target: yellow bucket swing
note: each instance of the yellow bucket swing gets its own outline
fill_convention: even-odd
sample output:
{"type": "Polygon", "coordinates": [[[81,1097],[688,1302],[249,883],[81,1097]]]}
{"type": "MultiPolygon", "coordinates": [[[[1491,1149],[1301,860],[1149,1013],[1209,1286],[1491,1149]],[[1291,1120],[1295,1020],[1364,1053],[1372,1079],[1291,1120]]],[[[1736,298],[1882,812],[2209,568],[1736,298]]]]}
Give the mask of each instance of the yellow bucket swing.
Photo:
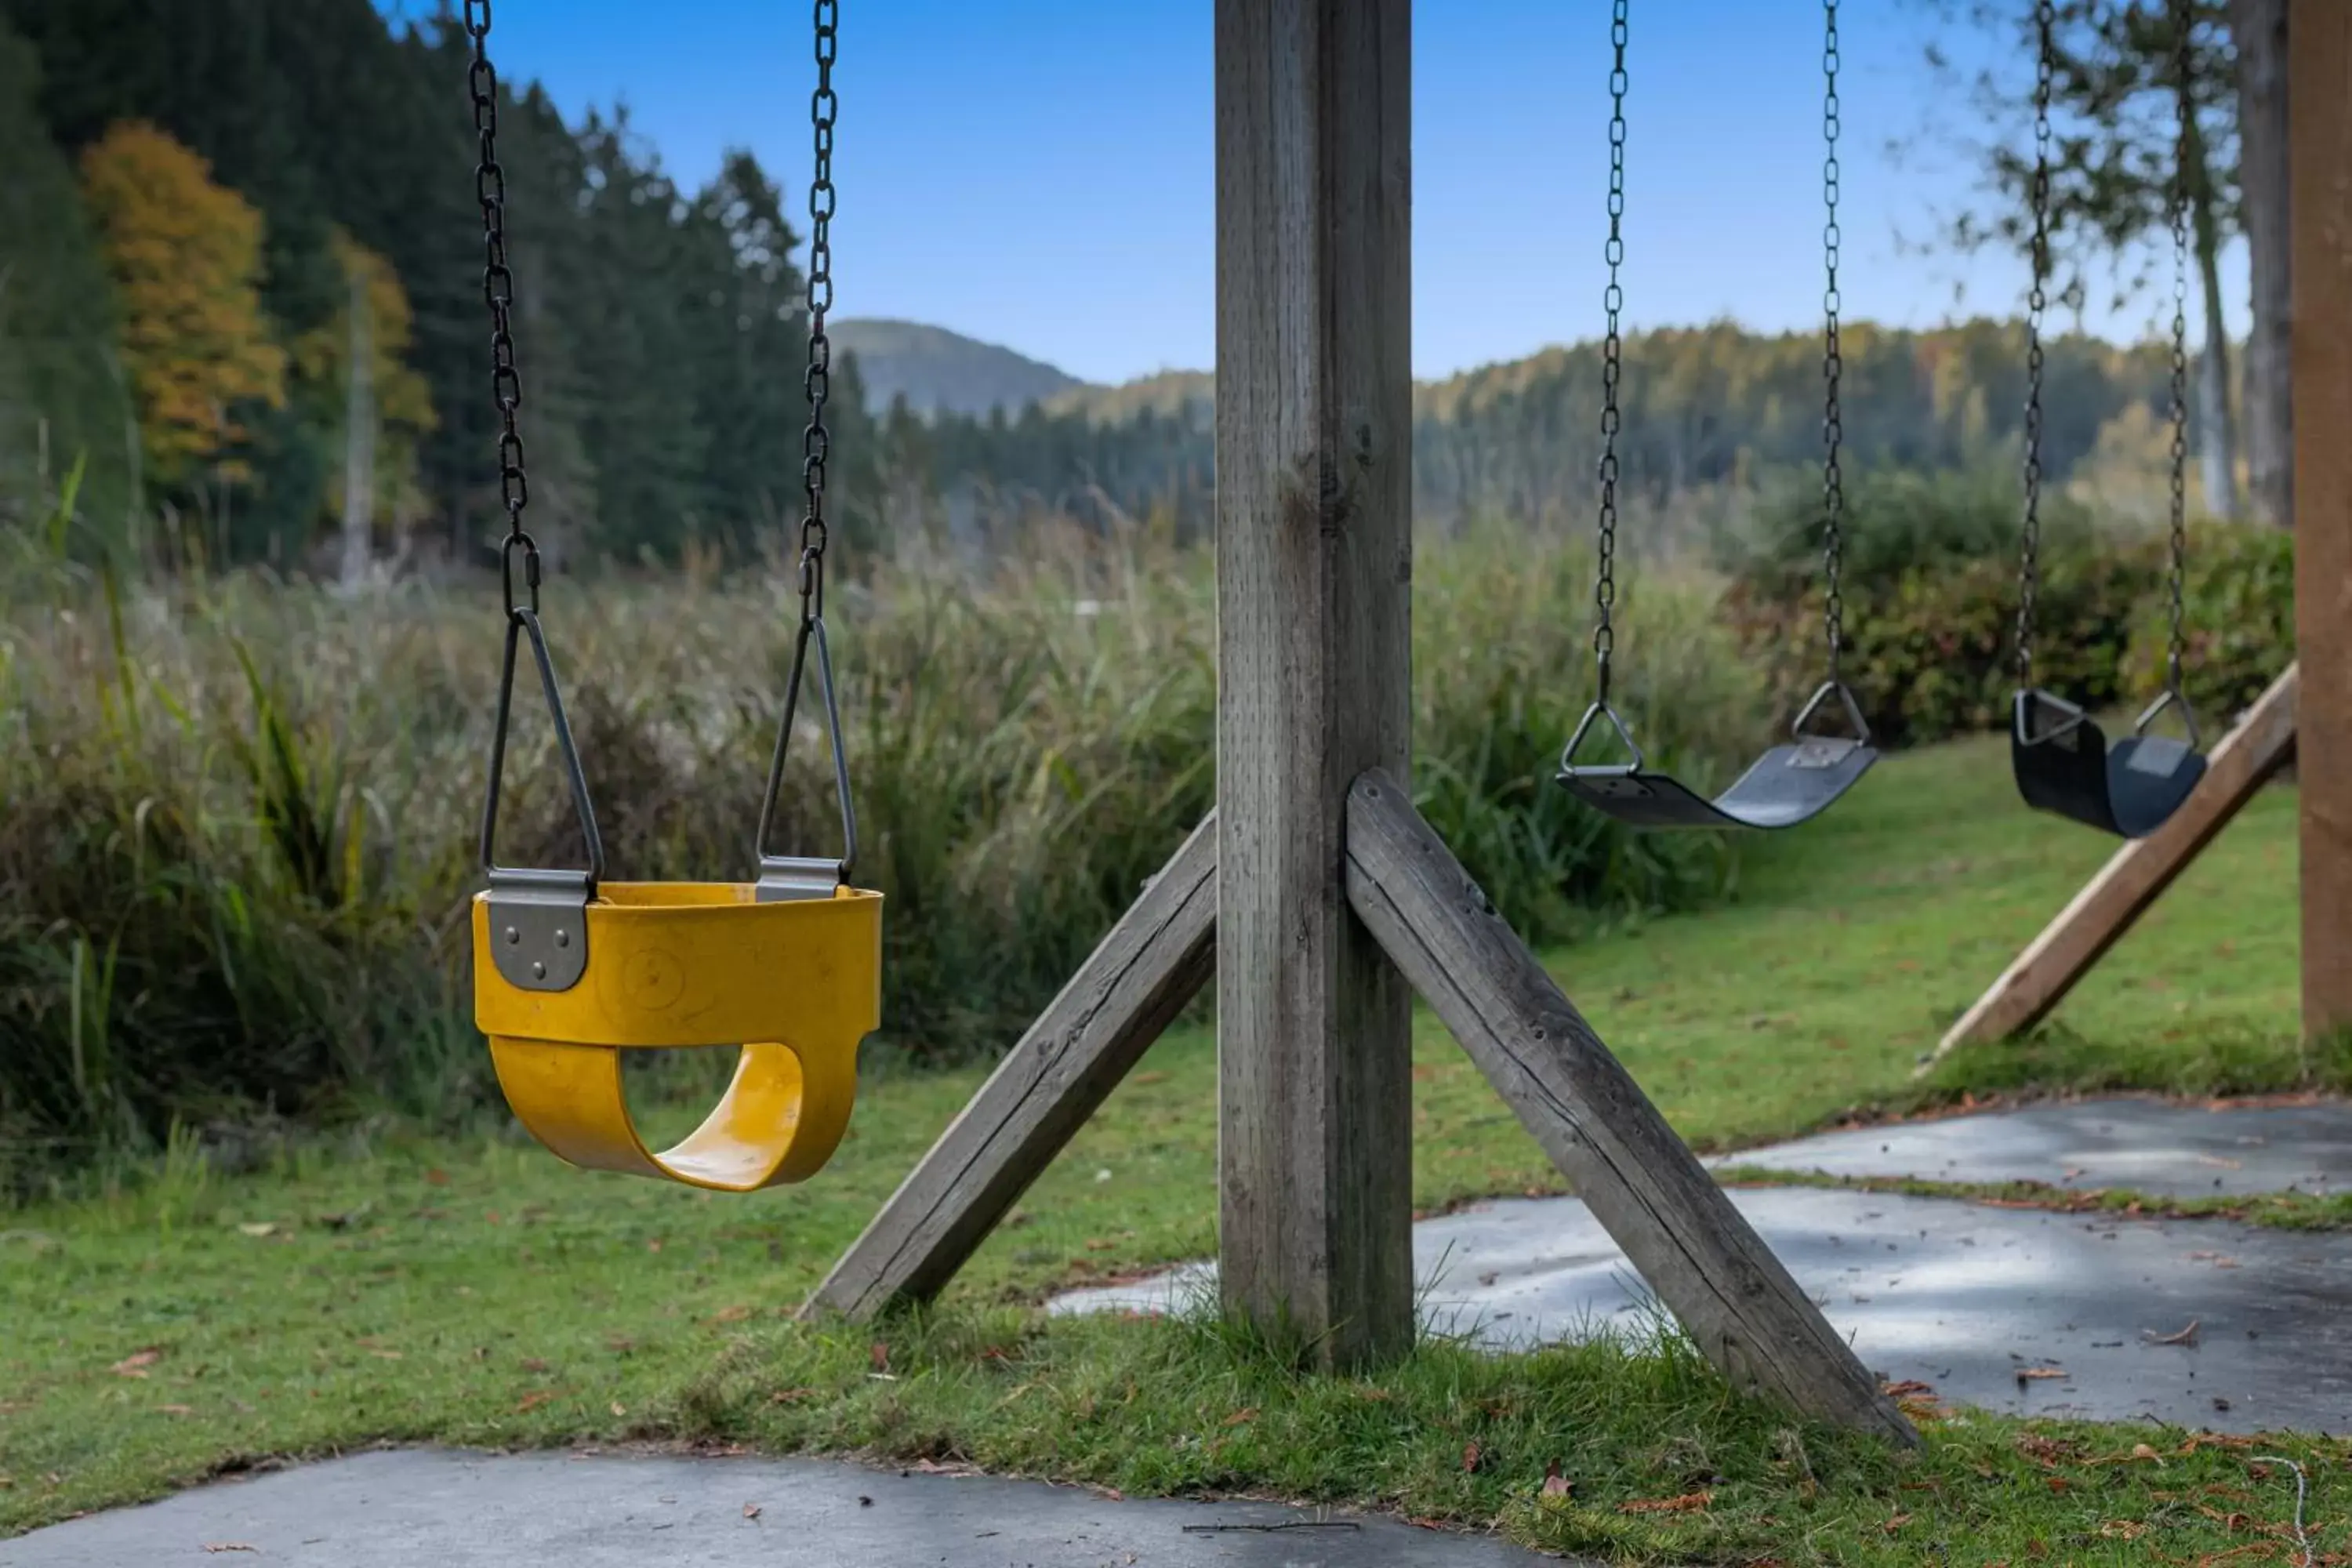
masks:
{"type": "Polygon", "coordinates": [[[881,894],[849,886],[856,827],[823,613],[827,338],[831,37],[819,23],[818,177],[812,188],[811,331],[804,478],[808,503],[798,572],[802,618],[757,833],[756,883],[606,883],[604,847],[539,614],[541,562],[521,519],[528,494],[515,416],[520,397],[509,320],[513,287],[504,261],[502,180],[495,159],[496,80],[487,63],[488,5],[467,4],[466,18],[475,47],[472,79],[482,157],[478,185],[486,223],[502,489],[509,525],[502,557],[506,615],[504,654],[479,847],[488,885],[472,905],[476,1014],[509,1106],[539,1142],[572,1164],[739,1193],[803,1180],[823,1167],[845,1136],[855,1100],[857,1048],[879,1021],[881,894]],[[497,863],[494,842],[519,645],[528,637],[586,849],[584,868],[509,868],[497,863]],[[840,858],[775,856],[768,848],[811,645],[831,743],[844,840],[840,858]],[[624,1091],[624,1051],[734,1045],[741,1051],[729,1089],[700,1125],[669,1150],[650,1151],[633,1122],[624,1091]]]}

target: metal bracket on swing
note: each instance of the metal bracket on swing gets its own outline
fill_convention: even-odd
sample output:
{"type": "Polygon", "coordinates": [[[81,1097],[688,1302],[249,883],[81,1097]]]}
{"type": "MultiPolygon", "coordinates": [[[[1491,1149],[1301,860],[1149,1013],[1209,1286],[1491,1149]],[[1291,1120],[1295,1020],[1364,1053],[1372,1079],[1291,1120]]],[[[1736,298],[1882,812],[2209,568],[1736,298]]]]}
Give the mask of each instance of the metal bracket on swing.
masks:
{"type": "MultiPolygon", "coordinates": [[[[586,911],[604,870],[604,853],[584,776],[535,605],[515,605],[509,582],[509,614],[494,736],[480,835],[480,862],[488,877],[493,962],[502,979],[520,989],[560,993],[578,984],[586,970],[589,945],[586,911]],[[494,847],[519,641],[529,637],[585,846],[588,863],[583,868],[508,868],[496,863],[494,847]]],[[[536,570],[530,574],[536,599],[536,570]]],[[[526,535],[522,546],[536,554],[526,535]]]]}
{"type": "Polygon", "coordinates": [[[1820,687],[1799,713],[1791,725],[1793,746],[1786,765],[1792,768],[1812,770],[1832,768],[1848,759],[1857,749],[1869,744],[1870,729],[1850,688],[1843,681],[1833,677],[1820,687]],[[1808,730],[1809,723],[1832,695],[1838,698],[1852,731],[1851,736],[1822,735],[1808,730]]]}

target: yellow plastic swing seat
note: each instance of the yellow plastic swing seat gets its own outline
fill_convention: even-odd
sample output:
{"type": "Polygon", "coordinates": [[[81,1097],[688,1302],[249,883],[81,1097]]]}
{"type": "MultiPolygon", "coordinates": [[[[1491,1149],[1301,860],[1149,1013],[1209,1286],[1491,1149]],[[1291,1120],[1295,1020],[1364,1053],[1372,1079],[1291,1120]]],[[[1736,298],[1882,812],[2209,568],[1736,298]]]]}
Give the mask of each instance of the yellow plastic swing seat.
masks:
{"type": "Polygon", "coordinates": [[[604,883],[586,909],[587,967],[568,990],[530,990],[508,982],[494,963],[489,894],[477,894],[473,912],[477,1025],[489,1040],[499,1085],[513,1112],[542,1144],[572,1164],[740,1193],[807,1179],[829,1160],[846,1131],[855,1098],[858,1046],[879,1024],[880,893],[844,887],[830,898],[758,902],[751,883],[604,883]],[[630,1049],[740,1045],[740,1059],[724,1097],[697,1130],[667,1152],[652,1152],[635,1128],[624,1094],[621,1052],[630,1049]]]}

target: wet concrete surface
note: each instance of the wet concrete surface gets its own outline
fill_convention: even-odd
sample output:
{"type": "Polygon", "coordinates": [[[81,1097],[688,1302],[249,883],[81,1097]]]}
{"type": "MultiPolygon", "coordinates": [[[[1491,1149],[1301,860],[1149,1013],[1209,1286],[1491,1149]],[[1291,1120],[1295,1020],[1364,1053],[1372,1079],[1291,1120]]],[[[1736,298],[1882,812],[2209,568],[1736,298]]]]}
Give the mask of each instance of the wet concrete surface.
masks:
{"type": "Polygon", "coordinates": [[[152,1568],[245,1562],[363,1568],[627,1568],[690,1563],[705,1568],[909,1568],[929,1563],[971,1568],[1514,1568],[1551,1562],[1498,1541],[1424,1531],[1396,1521],[1249,1503],[1108,1500],[1088,1490],[984,1478],[878,1471],[835,1461],[544,1454],[494,1456],[440,1449],[373,1453],[201,1488],[150,1505],[94,1515],[0,1543],[0,1568],[152,1568]]]}
{"type": "MultiPolygon", "coordinates": [[[[1734,1201],[1868,1366],[1890,1381],[1927,1383],[1944,1400],[2001,1412],[2111,1420],[2154,1419],[2200,1429],[2352,1432],[2352,1238],[2208,1220],[2126,1220],[1821,1189],[1736,1191],[1734,1201]],[[2157,1342],[2196,1323],[2193,1342],[2157,1342]]],[[[1496,1201],[1415,1226],[1416,1268],[1428,1326],[1489,1346],[1517,1348],[1608,1331],[1640,1339],[1656,1323],[1656,1308],[1625,1258],[1580,1201],[1562,1198],[1496,1201]]],[[[1185,1309],[1213,1288],[1213,1268],[1201,1263],[1135,1284],[1070,1293],[1052,1303],[1055,1310],[1185,1309]]]]}
{"type": "Polygon", "coordinates": [[[1845,1130],[1719,1158],[1711,1163],[1867,1177],[1983,1183],[2027,1180],[2078,1189],[2125,1188],[2172,1197],[2244,1194],[2291,1191],[2318,1194],[2352,1192],[2352,1103],[2208,1107],[2126,1099],[2033,1106],[1882,1127],[1845,1130]]]}

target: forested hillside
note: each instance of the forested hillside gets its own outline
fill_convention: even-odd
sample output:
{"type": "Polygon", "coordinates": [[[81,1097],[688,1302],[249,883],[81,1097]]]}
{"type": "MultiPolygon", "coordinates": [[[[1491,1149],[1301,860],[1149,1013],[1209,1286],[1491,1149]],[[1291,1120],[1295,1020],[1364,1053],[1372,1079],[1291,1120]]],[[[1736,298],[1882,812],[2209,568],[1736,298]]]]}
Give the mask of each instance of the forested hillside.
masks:
{"type": "MultiPolygon", "coordinates": [[[[471,549],[488,530],[491,406],[465,37],[450,22],[396,33],[362,0],[0,0],[0,166],[9,171],[1,235],[0,504],[19,514],[37,506],[38,467],[54,478],[85,456],[82,521],[108,542],[153,548],[155,527],[215,556],[296,563],[341,523],[355,344],[369,344],[379,548],[471,549]]],[[[510,79],[500,113],[535,526],[551,550],[631,556],[695,539],[734,541],[788,506],[797,489],[803,339],[782,189],[752,158],[738,155],[703,190],[679,190],[624,118],[596,114],[568,127],[535,85],[510,79]]]]}
{"type": "MultiPolygon", "coordinates": [[[[467,40],[449,19],[394,29],[363,0],[0,0],[0,520],[47,517],[78,466],[80,548],[328,571],[348,518],[377,563],[478,559],[497,524],[467,40]]],[[[797,504],[805,345],[793,177],[738,153],[705,188],[682,189],[622,114],[593,111],[569,125],[534,83],[511,78],[501,113],[534,529],[558,564],[746,549],[797,504]]],[[[864,396],[854,353],[838,373],[835,474],[852,533],[942,527],[974,542],[1029,514],[1161,515],[1181,533],[1207,526],[1213,471],[1208,377],[1174,372],[1118,388],[1073,387],[1052,367],[913,323],[866,323],[844,333],[887,362],[918,339],[989,370],[983,414],[864,396]]],[[[1724,324],[1637,336],[1629,344],[1623,468],[1637,505],[1759,485],[1817,457],[1821,367],[1811,334],[1760,336],[1724,324]]],[[[1536,520],[1584,510],[1598,448],[1598,353],[1586,343],[1423,387],[1415,474],[1423,513],[1436,527],[1486,511],[1536,520]]],[[[2022,402],[2018,331],[1983,321],[1925,333],[1847,326],[1845,426],[1851,464],[1937,472],[2009,463],[2022,402]]],[[[2165,395],[2159,353],[2073,338],[2053,344],[2047,457],[2059,476],[2145,427],[2165,395]]]]}

